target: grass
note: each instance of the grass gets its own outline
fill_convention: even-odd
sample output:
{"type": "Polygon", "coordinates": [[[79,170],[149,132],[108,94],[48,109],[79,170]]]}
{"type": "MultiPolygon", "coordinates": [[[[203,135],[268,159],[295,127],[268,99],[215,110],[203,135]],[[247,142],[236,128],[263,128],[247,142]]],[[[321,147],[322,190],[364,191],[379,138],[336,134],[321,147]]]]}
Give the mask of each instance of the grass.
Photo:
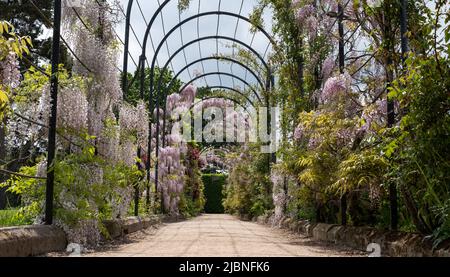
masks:
{"type": "Polygon", "coordinates": [[[9,209],[7,210],[0,210],[0,227],[7,227],[25,225],[30,224],[25,219],[21,219],[15,216],[18,212],[18,210],[14,209],[9,209]]]}

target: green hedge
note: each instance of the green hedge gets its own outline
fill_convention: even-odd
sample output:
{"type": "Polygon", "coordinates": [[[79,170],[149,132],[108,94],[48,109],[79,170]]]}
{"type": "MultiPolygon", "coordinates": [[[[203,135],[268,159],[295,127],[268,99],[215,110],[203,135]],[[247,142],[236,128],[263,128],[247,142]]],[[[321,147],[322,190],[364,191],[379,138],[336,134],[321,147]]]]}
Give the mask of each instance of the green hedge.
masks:
{"type": "Polygon", "coordinates": [[[206,213],[224,213],[224,208],[222,203],[223,195],[222,191],[226,181],[226,176],[222,174],[203,174],[202,177],[205,189],[205,195],[206,199],[205,210],[206,213]]]}

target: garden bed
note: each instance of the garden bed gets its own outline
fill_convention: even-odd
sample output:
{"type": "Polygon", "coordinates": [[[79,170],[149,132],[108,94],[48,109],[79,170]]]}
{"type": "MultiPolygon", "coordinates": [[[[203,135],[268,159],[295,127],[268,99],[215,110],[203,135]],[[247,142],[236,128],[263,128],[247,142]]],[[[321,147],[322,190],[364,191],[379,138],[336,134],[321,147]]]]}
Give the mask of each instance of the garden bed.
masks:
{"type": "MultiPolygon", "coordinates": [[[[433,249],[431,241],[422,235],[414,233],[386,231],[370,227],[357,227],[318,223],[312,223],[306,220],[294,220],[285,216],[276,226],[277,227],[306,235],[320,241],[342,244],[362,251],[367,251],[368,244],[375,243],[381,246],[381,256],[398,257],[450,257],[450,241],[442,242],[438,248],[433,249]]],[[[271,221],[269,216],[261,216],[253,219],[261,224],[271,225],[271,221]]]]}
{"type": "MultiPolygon", "coordinates": [[[[55,226],[35,225],[0,228],[0,257],[24,257],[41,255],[52,252],[61,252],[65,251],[68,242],[65,233],[59,228],[55,226]]],[[[159,224],[162,222],[162,218],[158,216],[144,218],[136,217],[130,217],[126,219],[105,221],[104,224],[110,235],[110,239],[121,237],[159,224]]]]}

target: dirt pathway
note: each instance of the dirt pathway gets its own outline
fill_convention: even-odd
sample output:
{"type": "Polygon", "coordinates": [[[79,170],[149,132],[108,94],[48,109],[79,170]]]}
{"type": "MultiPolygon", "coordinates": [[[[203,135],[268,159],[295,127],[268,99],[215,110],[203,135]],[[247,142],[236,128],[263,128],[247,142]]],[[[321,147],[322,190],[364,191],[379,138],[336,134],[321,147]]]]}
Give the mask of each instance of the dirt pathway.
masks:
{"type": "Polygon", "coordinates": [[[178,257],[304,257],[362,256],[363,253],[339,246],[317,242],[301,236],[277,229],[266,227],[253,222],[243,222],[230,215],[217,215],[207,214],[187,221],[165,224],[156,230],[143,232],[131,236],[126,243],[113,246],[104,251],[91,253],[85,256],[138,257],[153,257],[157,256],[178,257]]]}

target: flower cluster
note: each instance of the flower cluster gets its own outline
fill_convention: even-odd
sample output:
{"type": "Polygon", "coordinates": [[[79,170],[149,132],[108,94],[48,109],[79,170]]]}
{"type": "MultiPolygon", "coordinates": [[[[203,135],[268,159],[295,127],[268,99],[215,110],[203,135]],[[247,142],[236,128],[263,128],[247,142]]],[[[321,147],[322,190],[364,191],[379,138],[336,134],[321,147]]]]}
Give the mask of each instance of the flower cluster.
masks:
{"type": "Polygon", "coordinates": [[[347,74],[341,74],[340,76],[334,77],[329,78],[325,83],[321,96],[321,100],[325,103],[327,103],[337,99],[340,96],[346,92],[347,92],[350,87],[351,81],[351,77],[347,74]]]}
{"type": "Polygon", "coordinates": [[[14,89],[18,87],[20,83],[21,73],[20,75],[19,67],[19,63],[17,57],[17,56],[14,52],[10,52],[3,60],[0,60],[0,86],[5,86],[14,89]]]}
{"type": "MultiPolygon", "coordinates": [[[[167,137],[168,146],[160,149],[158,157],[158,176],[159,180],[157,190],[163,194],[163,203],[164,207],[171,215],[179,215],[179,205],[181,194],[183,193],[185,182],[186,169],[183,163],[183,158],[186,154],[188,150],[186,143],[182,141],[179,132],[179,122],[174,122],[170,129],[174,131],[167,137]]],[[[167,97],[166,107],[168,112],[166,116],[172,116],[175,112],[179,114],[183,111],[187,111],[193,105],[197,91],[195,87],[189,84],[180,94],[172,94],[167,97]]],[[[153,129],[152,125],[152,134],[154,134],[153,129]]],[[[163,114],[161,110],[161,115],[163,114]]]]}

